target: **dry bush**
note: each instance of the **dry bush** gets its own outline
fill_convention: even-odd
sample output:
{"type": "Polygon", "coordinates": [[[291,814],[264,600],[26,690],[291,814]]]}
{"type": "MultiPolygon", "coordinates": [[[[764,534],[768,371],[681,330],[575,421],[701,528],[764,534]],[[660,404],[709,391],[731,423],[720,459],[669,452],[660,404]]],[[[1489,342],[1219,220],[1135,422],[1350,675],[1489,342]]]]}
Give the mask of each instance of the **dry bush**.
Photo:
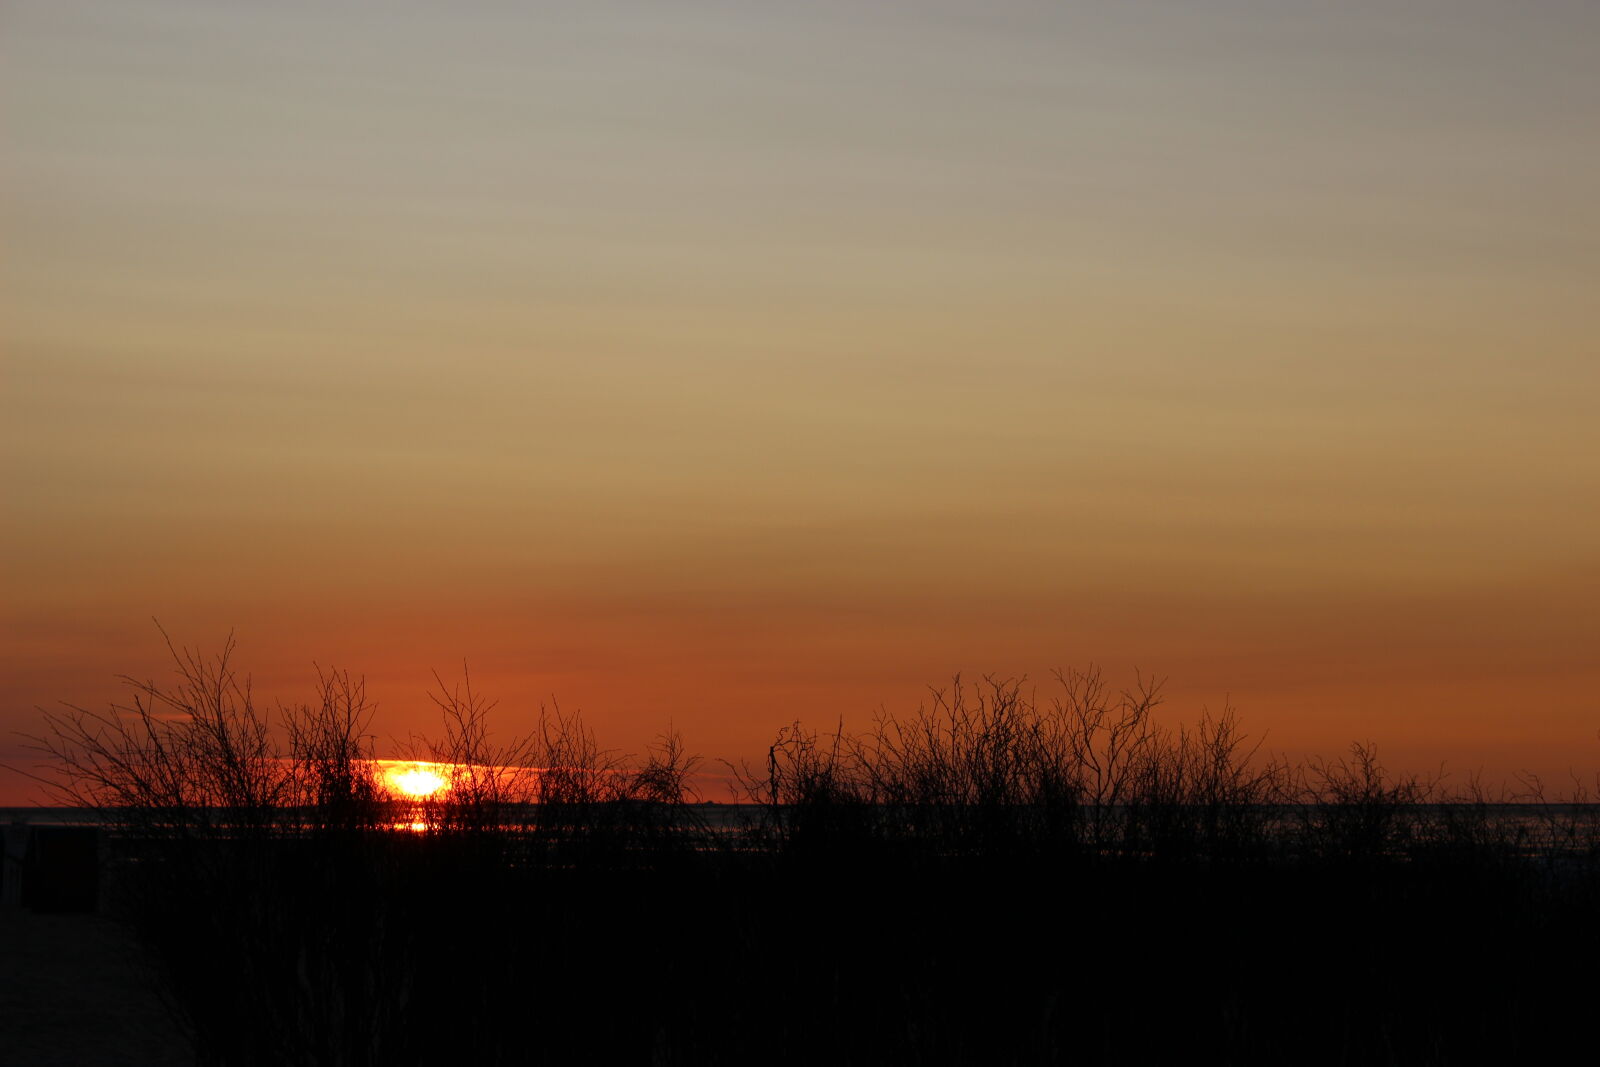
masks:
{"type": "MultiPolygon", "coordinates": [[[[1413,1060],[1445,1038],[1471,1050],[1485,1037],[1466,976],[1414,1012],[1433,980],[1382,986],[1363,958],[1310,979],[1310,994],[1267,967],[1289,929],[1337,946],[1400,942],[1452,953],[1444,979],[1472,974],[1460,930],[1500,915],[1498,966],[1520,958],[1526,931],[1593,946],[1594,813],[1526,783],[1520,821],[1499,814],[1506,794],[1387,772],[1371,745],[1293,769],[1262,758],[1230,709],[1169,730],[1157,722],[1161,684],[1144,676],[1117,690],[1096,670],[1058,672],[1047,700],[1016,679],[955,680],[907,716],[881,715],[862,733],[784,727],[760,770],[736,776],[761,818],[749,833],[708,834],[692,801],[699,760],[671,730],[636,759],[605,748],[580,714],[541,708],[520,733],[493,732],[494,706],[471,683],[438,683],[439,738],[413,740],[411,756],[450,769],[451,789],[419,803],[390,797],[372,771],[374,707],[358,677],[320,669],[314,699],[266,714],[231,665],[232,640],[213,658],[173,649],[176,683],[131,682],[132,699],[104,713],[52,712],[37,746],[56,762],[55,797],[120,819],[139,875],[129,902],[194,1030],[201,1062],[386,1065],[429,1061],[526,1062],[1014,1062],[1070,1055],[1088,1062],[1284,1062],[1308,1051],[1303,1035],[1345,1027],[1339,1058],[1413,1060]],[[1545,844],[1591,862],[1574,875],[1510,863],[1479,879],[1458,877],[1545,844]],[[1203,977],[1149,997],[1128,995],[1167,971],[1203,977]],[[1372,1007],[1404,1006],[1404,1030],[1372,1007]]],[[[1580,1017],[1550,983],[1516,1002],[1539,1021],[1580,1017]]]]}
{"type": "Polygon", "coordinates": [[[231,635],[220,653],[210,658],[168,643],[178,680],[170,686],[123,677],[132,692],[130,702],[98,712],[73,706],[43,713],[44,733],[30,738],[35,750],[45,758],[49,774],[39,777],[56,803],[95,810],[111,821],[134,823],[142,832],[185,833],[201,831],[221,822],[259,821],[296,797],[301,787],[275,740],[269,716],[255,705],[249,679],[238,675],[230,664],[235,646],[231,635]]]}
{"type": "Polygon", "coordinates": [[[1048,853],[1055,857],[1237,852],[1261,841],[1270,821],[1269,806],[1281,800],[1287,771],[1277,763],[1258,764],[1231,710],[1174,733],[1157,726],[1152,715],[1161,702],[1160,682],[1139,675],[1131,689],[1115,690],[1095,668],[1055,674],[1061,690],[1046,704],[1024,689],[1024,680],[986,677],[977,685],[964,685],[959,676],[908,717],[880,714],[866,733],[848,734],[841,728],[820,737],[797,723],[780,731],[763,777],[744,772],[744,795],[765,805],[768,825],[786,833],[870,835],[884,842],[921,843],[941,853],[1048,853]]]}
{"type": "Polygon", "coordinates": [[[1399,856],[1416,843],[1419,833],[1417,810],[1434,796],[1436,782],[1413,775],[1392,776],[1379,760],[1374,742],[1352,742],[1349,755],[1334,759],[1313,756],[1299,772],[1301,845],[1310,853],[1326,857],[1367,860],[1399,856]]]}
{"type": "Polygon", "coordinates": [[[1203,714],[1193,729],[1181,725],[1176,734],[1159,730],[1140,748],[1127,803],[1127,847],[1132,852],[1167,858],[1213,858],[1257,853],[1270,843],[1276,810],[1286,798],[1287,768],[1277,761],[1256,762],[1260,741],[1250,746],[1231,707],[1219,715],[1203,714]]]}

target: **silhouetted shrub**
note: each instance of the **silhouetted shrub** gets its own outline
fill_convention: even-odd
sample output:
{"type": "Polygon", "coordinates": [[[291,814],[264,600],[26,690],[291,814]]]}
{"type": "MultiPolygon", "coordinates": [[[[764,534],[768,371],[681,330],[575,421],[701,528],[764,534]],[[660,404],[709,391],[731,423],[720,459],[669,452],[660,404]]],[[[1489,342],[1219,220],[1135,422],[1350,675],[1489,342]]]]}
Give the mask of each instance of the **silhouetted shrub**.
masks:
{"type": "Polygon", "coordinates": [[[698,760],[671,731],[637,759],[604,749],[581,716],[541,708],[527,732],[500,739],[489,730],[494,706],[470,685],[439,682],[440,738],[413,740],[409,756],[441,769],[449,788],[421,800],[393,795],[373,758],[370,705],[359,678],[326,670],[313,702],[263,713],[231,666],[232,642],[214,659],[174,649],[177,683],[133,682],[128,706],[51,714],[38,744],[55,762],[58,800],[99,810],[114,830],[113,898],[150,949],[202,1062],[223,1064],[622,1063],[878,1064],[1528,1062],[1582,1028],[1594,981],[1562,982],[1557,964],[1600,950],[1600,820],[1585,794],[1550,801],[1536,781],[1511,794],[1388,773],[1371,744],[1297,767],[1259,758],[1230,709],[1174,731],[1157,723],[1161,686],[1148,678],[1116,691],[1095,670],[1062,672],[1046,702],[1016,679],[955,680],[909,716],[882,715],[861,733],[781,728],[762,767],[737,771],[746,804],[710,808],[694,803],[698,760]]]}

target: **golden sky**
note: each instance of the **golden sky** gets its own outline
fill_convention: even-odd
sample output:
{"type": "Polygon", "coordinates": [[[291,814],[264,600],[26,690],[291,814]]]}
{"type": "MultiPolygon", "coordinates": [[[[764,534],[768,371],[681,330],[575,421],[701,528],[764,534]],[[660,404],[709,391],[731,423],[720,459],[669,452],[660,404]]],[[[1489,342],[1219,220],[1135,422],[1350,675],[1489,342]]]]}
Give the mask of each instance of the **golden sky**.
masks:
{"type": "MultiPolygon", "coordinates": [[[[1091,662],[1167,675],[1175,718],[1230,701],[1271,750],[1332,752],[1361,737],[1406,766],[1564,773],[1600,767],[1600,372],[1600,8],[1591,3],[779,3],[774,0],[423,4],[7,1],[0,5],[0,439],[6,639],[0,653],[0,762],[12,762],[40,704],[105,704],[120,673],[163,674],[156,615],[179,641],[215,648],[232,628],[264,694],[305,696],[315,660],[366,672],[394,736],[427,727],[429,673],[470,661],[477,684],[500,695],[507,728],[542,697],[583,709],[609,744],[636,749],[671,721],[707,755],[754,758],[785,721],[865,721],[879,706],[904,710],[955,670],[1030,675],[1091,662]]],[[[0,771],[0,803],[32,795],[0,771]]]]}

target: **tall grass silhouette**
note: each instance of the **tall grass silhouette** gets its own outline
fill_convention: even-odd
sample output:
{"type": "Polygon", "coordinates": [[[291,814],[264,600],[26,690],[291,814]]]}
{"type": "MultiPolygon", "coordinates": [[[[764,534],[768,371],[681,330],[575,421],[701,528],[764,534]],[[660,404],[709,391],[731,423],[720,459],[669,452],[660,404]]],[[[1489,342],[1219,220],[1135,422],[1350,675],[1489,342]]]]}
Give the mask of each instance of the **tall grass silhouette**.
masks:
{"type": "Polygon", "coordinates": [[[1175,728],[1162,724],[1160,683],[1142,676],[1118,690],[1095,669],[1057,672],[1043,699],[1021,679],[953,680],[907,716],[882,714],[859,732],[794,723],[779,730],[763,763],[734,769],[742,805],[696,804],[701,760],[670,730],[637,757],[605,749],[582,716],[541,707],[520,733],[494,733],[495,706],[470,681],[437,682],[438,736],[412,739],[404,756],[442,770],[448,787],[420,799],[395,793],[374,754],[374,708],[359,677],[327,669],[308,703],[263,710],[234,666],[231,640],[212,658],[173,647],[174,684],[130,680],[130,701],[107,711],[50,712],[38,739],[58,802],[97,809],[114,828],[113,903],[147,945],[203,1062],[235,1064],[580,1063],[1366,1063],[1439,1063],[1528,1058],[1579,1026],[1594,980],[1559,981],[1556,963],[1600,949],[1600,815],[1584,790],[1553,799],[1532,779],[1507,788],[1389,773],[1371,743],[1297,765],[1264,756],[1230,709],[1175,728]]]}

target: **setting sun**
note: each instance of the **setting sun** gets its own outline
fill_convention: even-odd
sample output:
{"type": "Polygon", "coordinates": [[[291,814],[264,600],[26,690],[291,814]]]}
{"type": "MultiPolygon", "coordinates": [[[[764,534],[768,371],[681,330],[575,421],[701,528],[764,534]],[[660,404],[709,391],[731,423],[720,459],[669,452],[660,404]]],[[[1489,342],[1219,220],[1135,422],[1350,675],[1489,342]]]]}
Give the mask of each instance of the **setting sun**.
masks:
{"type": "Polygon", "coordinates": [[[437,771],[425,765],[405,765],[387,769],[386,777],[390,786],[405,795],[416,798],[428,797],[444,789],[448,784],[447,779],[437,771]]]}

